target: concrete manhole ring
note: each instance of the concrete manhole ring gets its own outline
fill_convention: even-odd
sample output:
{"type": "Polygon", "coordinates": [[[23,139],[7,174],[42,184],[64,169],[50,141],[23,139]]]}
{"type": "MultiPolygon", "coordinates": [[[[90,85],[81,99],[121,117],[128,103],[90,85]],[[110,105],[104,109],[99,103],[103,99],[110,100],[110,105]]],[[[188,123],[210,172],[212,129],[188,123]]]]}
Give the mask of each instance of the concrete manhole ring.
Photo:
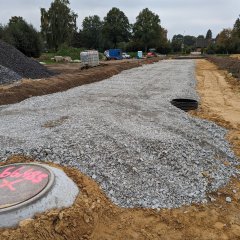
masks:
{"type": "Polygon", "coordinates": [[[18,163],[16,164],[12,164],[1,166],[0,169],[0,213],[17,209],[25,206],[36,201],[37,200],[46,195],[53,185],[54,181],[54,175],[52,171],[48,168],[43,165],[34,163],[18,163]]]}

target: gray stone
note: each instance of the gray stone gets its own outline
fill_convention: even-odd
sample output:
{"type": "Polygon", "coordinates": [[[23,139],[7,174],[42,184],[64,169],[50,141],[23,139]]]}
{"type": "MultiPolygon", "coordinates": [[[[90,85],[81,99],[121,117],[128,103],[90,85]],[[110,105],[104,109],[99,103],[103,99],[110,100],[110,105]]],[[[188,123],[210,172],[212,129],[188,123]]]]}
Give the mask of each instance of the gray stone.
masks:
{"type": "Polygon", "coordinates": [[[228,183],[232,176],[237,176],[238,170],[234,167],[239,164],[225,138],[227,131],[212,122],[192,117],[169,103],[174,98],[188,98],[199,99],[195,90],[195,64],[193,60],[169,60],[125,71],[104,81],[73,88],[64,92],[28,99],[20,103],[6,106],[0,109],[0,156],[2,161],[12,154],[19,153],[33,155],[32,150],[38,152],[33,157],[45,162],[50,161],[77,168],[95,180],[114,203],[124,207],[173,208],[191,204],[205,202],[209,193],[218,189],[228,183]],[[68,121],[61,125],[50,128],[41,127],[48,121],[55,121],[64,116],[68,116],[68,121]],[[231,163],[228,167],[223,164],[225,160],[231,163]],[[45,149],[49,149],[51,151],[46,155],[45,149]]]}
{"type": "Polygon", "coordinates": [[[232,200],[230,197],[226,197],[226,202],[231,203],[232,201],[232,200]]]}

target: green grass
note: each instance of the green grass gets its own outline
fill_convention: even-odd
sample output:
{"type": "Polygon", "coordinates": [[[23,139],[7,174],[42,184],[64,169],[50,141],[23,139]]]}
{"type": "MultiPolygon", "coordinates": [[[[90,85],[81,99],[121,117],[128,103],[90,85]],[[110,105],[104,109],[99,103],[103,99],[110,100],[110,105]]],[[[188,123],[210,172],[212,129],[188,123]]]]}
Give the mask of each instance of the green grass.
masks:
{"type": "Polygon", "coordinates": [[[127,55],[128,53],[131,57],[132,58],[136,58],[137,56],[137,52],[127,52],[127,55]]]}
{"type": "MultiPolygon", "coordinates": [[[[38,60],[41,62],[45,62],[46,64],[50,64],[57,63],[53,60],[50,59],[55,57],[53,56],[61,56],[65,57],[68,56],[72,58],[72,60],[76,60],[76,59],[80,60],[80,52],[87,50],[84,48],[79,48],[67,47],[63,47],[56,52],[43,53],[38,60]]],[[[100,53],[99,51],[99,56],[101,60],[104,56],[103,53],[100,53]]]]}
{"type": "Polygon", "coordinates": [[[56,55],[61,56],[68,56],[72,58],[74,60],[78,59],[79,61],[80,57],[80,52],[85,51],[83,50],[87,50],[83,48],[78,48],[68,47],[66,48],[61,48],[61,49],[57,51],[56,55]]]}

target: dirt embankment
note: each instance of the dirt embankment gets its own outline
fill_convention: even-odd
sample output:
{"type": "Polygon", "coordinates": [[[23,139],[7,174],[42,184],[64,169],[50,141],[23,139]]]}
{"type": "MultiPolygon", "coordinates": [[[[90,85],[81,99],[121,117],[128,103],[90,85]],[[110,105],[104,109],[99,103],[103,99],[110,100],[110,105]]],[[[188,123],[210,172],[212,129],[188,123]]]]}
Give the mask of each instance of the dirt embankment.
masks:
{"type": "MultiPolygon", "coordinates": [[[[239,239],[240,233],[240,186],[239,182],[235,181],[230,184],[227,189],[223,189],[217,193],[210,195],[217,200],[210,204],[204,205],[197,205],[169,210],[129,209],[120,208],[112,204],[94,181],[77,170],[50,164],[50,165],[61,168],[72,178],[81,190],[80,194],[72,207],[61,210],[52,210],[44,214],[38,214],[34,220],[29,219],[21,222],[19,227],[15,229],[4,229],[0,230],[0,240],[15,240],[19,239],[40,240],[56,239],[63,240],[67,239],[80,240],[90,239],[93,240],[120,240],[124,239],[149,240],[190,240],[194,239],[203,240],[222,240],[224,239],[235,240],[239,239]],[[225,201],[226,196],[231,196],[233,202],[230,204],[225,201]],[[237,190],[237,194],[233,194],[232,189],[237,190]]],[[[29,162],[33,160],[21,157],[13,157],[9,162],[29,162]]]]}
{"type": "Polygon", "coordinates": [[[159,58],[150,58],[152,59],[130,61],[126,61],[113,63],[106,63],[94,68],[92,68],[85,70],[81,70],[79,64],[61,64],[48,67],[51,70],[59,72],[60,74],[49,78],[36,80],[26,79],[11,85],[4,85],[0,86],[0,105],[16,103],[26,99],[33,96],[39,96],[53,93],[63,91],[75,87],[103,80],[119,73],[124,70],[125,70],[140,66],[144,64],[150,64],[156,62],[160,60],[159,58]]]}
{"type": "Polygon", "coordinates": [[[226,70],[237,79],[240,81],[240,61],[239,57],[224,57],[208,56],[208,60],[215,64],[222,70],[226,70]]]}
{"type": "MultiPolygon", "coordinates": [[[[224,188],[215,193],[210,194],[211,200],[208,204],[200,205],[196,205],[169,210],[165,209],[160,210],[140,209],[128,209],[120,208],[111,203],[96,183],[91,179],[76,170],[65,167],[61,167],[76,183],[80,187],[81,193],[71,208],[60,210],[53,210],[46,213],[37,215],[34,220],[25,220],[15,229],[4,229],[0,230],[0,239],[8,240],[19,239],[39,240],[54,239],[65,240],[63,239],[120,240],[124,239],[151,240],[240,240],[240,185],[239,180],[234,179],[224,188]],[[226,203],[226,197],[231,197],[232,203],[226,203]]],[[[239,111],[236,104],[240,98],[239,93],[236,89],[237,87],[226,80],[224,71],[217,70],[216,66],[204,60],[197,61],[197,69],[198,89],[202,102],[200,110],[194,115],[214,121],[236,132],[239,126],[237,118],[239,111]],[[226,100],[233,99],[229,102],[226,100]],[[224,95],[226,99],[222,99],[224,95]],[[224,114],[227,110],[228,114],[224,114]]],[[[25,162],[32,160],[21,157],[13,157],[9,162],[25,162]]]]}
{"type": "Polygon", "coordinates": [[[218,70],[217,66],[210,62],[205,60],[198,60],[197,63],[196,74],[198,82],[197,90],[201,98],[201,105],[198,111],[194,112],[195,116],[213,121],[226,128],[230,130],[228,137],[231,143],[233,144],[235,152],[240,157],[240,82],[229,75],[227,71],[222,70],[218,70]]]}

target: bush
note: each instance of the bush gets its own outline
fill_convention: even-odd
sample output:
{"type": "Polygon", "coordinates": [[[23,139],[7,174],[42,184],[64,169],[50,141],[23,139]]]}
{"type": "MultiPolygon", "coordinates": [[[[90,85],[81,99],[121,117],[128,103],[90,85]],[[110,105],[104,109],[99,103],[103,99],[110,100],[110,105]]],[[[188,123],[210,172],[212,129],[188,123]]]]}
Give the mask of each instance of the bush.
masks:
{"type": "Polygon", "coordinates": [[[6,27],[4,27],[4,33],[2,37],[3,40],[8,43],[14,46],[20,51],[24,54],[29,57],[39,57],[41,53],[42,49],[42,41],[39,33],[35,30],[33,26],[29,24],[24,20],[20,17],[12,17],[6,27]]]}
{"type": "Polygon", "coordinates": [[[132,58],[136,58],[137,56],[137,52],[127,52],[127,55],[128,53],[131,57],[132,58]]]}
{"type": "Polygon", "coordinates": [[[64,45],[62,46],[61,46],[59,50],[56,53],[56,55],[61,56],[68,56],[72,58],[73,60],[78,59],[80,59],[80,52],[85,51],[83,50],[87,50],[84,48],[80,48],[68,47],[64,45]]]}
{"type": "MultiPolygon", "coordinates": [[[[41,61],[43,61],[50,64],[50,63],[54,63],[54,61],[51,61],[51,57],[52,58],[55,56],[61,56],[65,57],[68,56],[72,58],[73,60],[80,59],[80,52],[87,50],[84,48],[79,48],[69,47],[65,44],[60,47],[60,49],[56,52],[52,51],[44,53],[43,53],[39,59],[41,61]]],[[[103,59],[104,56],[102,52],[101,54],[99,51],[99,58],[102,59],[103,59]]]]}

